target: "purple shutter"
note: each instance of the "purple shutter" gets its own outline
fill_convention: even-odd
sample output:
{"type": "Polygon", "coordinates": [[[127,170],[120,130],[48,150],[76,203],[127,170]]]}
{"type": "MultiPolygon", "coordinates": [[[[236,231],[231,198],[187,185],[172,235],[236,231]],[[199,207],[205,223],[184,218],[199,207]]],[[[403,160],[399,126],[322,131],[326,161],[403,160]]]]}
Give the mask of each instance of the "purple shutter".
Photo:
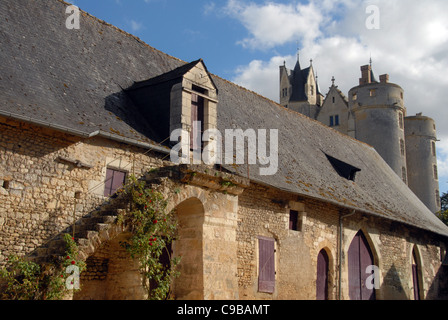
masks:
{"type": "Polygon", "coordinates": [[[112,194],[111,191],[112,184],[113,180],[113,170],[109,169],[107,169],[106,174],[105,187],[104,192],[104,196],[108,197],[109,196],[112,194]]]}
{"type": "Polygon", "coordinates": [[[316,292],[316,300],[328,300],[328,281],[329,261],[328,256],[325,250],[321,250],[318,256],[317,265],[317,269],[316,292]]]}
{"type": "Polygon", "coordinates": [[[198,95],[194,94],[192,94],[191,109],[191,123],[190,142],[190,149],[193,150],[194,150],[195,133],[196,133],[195,127],[194,125],[195,121],[198,121],[198,95]]]}
{"type": "Polygon", "coordinates": [[[275,240],[269,238],[259,237],[259,292],[270,293],[274,293],[275,287],[275,240]]]}
{"type": "Polygon", "coordinates": [[[349,296],[351,300],[375,300],[375,293],[374,289],[369,290],[366,285],[367,278],[372,274],[366,274],[367,267],[373,265],[373,256],[366,239],[363,233],[360,231],[354,238],[349,248],[348,253],[349,290],[349,296]]]}
{"type": "Polygon", "coordinates": [[[125,181],[126,173],[121,171],[114,171],[114,174],[111,189],[111,194],[115,194],[117,190],[121,188],[124,185],[125,181]]]}
{"type": "Polygon", "coordinates": [[[124,185],[126,177],[126,173],[124,172],[111,169],[107,169],[104,193],[105,196],[110,196],[116,193],[116,191],[124,185]]]}
{"type": "Polygon", "coordinates": [[[193,93],[192,95],[191,108],[191,125],[192,131],[190,135],[190,149],[194,151],[194,146],[193,141],[197,141],[198,146],[197,146],[196,150],[202,150],[202,135],[204,131],[204,98],[193,93]],[[193,125],[195,121],[200,122],[200,126],[201,127],[197,128],[193,125]]]}

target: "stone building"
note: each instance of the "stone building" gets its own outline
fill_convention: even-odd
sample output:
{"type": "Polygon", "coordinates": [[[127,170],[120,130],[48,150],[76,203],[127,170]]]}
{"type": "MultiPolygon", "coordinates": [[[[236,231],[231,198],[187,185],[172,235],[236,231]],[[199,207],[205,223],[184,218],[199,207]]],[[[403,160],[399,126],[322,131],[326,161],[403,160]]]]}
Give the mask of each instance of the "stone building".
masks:
{"type": "MultiPolygon", "coordinates": [[[[141,279],[136,263],[119,243],[130,234],[115,223],[118,214],[127,208],[119,197],[111,197],[131,173],[143,179],[164,193],[179,222],[178,237],[173,244],[173,254],[181,257],[180,276],[172,286],[175,299],[443,299],[447,297],[446,256],[448,229],[409,189],[372,147],[210,73],[201,59],[188,63],[156,50],[138,39],[82,11],[79,30],[65,27],[67,3],[57,0],[9,0],[0,2],[0,53],[2,64],[0,76],[0,264],[12,253],[44,262],[56,254],[61,233],[73,230],[88,269],[81,275],[81,289],[73,299],[143,299],[141,279]],[[242,130],[250,142],[252,128],[269,131],[269,156],[258,151],[256,162],[178,164],[171,161],[171,131],[181,128],[188,132],[242,130]],[[278,169],[270,175],[261,171],[270,165],[278,169]],[[203,124],[195,131],[197,119],[203,124]]],[[[226,155],[247,154],[254,143],[241,145],[222,146],[226,155]]]]}
{"type": "Polygon", "coordinates": [[[286,107],[306,115],[340,132],[373,146],[394,171],[433,213],[440,211],[440,196],[437,169],[436,143],[437,139],[435,123],[433,119],[421,115],[413,116],[407,116],[406,108],[404,102],[404,90],[396,84],[390,83],[388,74],[381,75],[377,81],[372,69],[372,63],[361,67],[361,77],[358,85],[350,90],[347,97],[336,87],[334,78],[325,99],[312,100],[310,95],[303,94],[310,87],[317,85],[314,77],[308,76],[307,80],[298,84],[289,83],[283,79],[285,73],[292,74],[291,78],[295,78],[297,74],[304,72],[313,72],[312,65],[303,71],[298,61],[294,70],[289,70],[284,66],[280,66],[280,103],[286,107]],[[300,95],[299,102],[292,102],[297,95],[300,95]],[[286,91],[290,92],[290,97],[284,97],[286,91]],[[297,108],[297,104],[308,107],[297,108]]]}

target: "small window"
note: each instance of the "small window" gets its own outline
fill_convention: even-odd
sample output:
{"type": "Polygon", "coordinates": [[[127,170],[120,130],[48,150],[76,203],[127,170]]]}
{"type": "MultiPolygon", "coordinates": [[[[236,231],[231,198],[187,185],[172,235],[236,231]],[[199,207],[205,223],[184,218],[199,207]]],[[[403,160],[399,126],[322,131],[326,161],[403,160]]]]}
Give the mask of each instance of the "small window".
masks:
{"type": "Polygon", "coordinates": [[[399,125],[400,129],[404,129],[404,122],[403,113],[401,112],[398,113],[399,125]]]}
{"type": "Polygon", "coordinates": [[[437,180],[438,180],[438,169],[437,165],[434,165],[433,167],[434,175],[434,179],[437,180]]]}
{"type": "Polygon", "coordinates": [[[435,156],[436,156],[436,144],[433,140],[432,145],[432,155],[435,156]]]}
{"type": "Polygon", "coordinates": [[[336,115],[335,118],[335,126],[339,126],[340,125],[339,120],[339,115],[336,115]]]}
{"type": "Polygon", "coordinates": [[[265,293],[274,293],[275,289],[275,274],[276,276],[275,267],[275,239],[267,238],[263,237],[259,237],[258,240],[259,249],[258,280],[258,291],[265,293]]]}
{"type": "Polygon", "coordinates": [[[357,92],[353,93],[352,98],[353,101],[356,101],[357,99],[357,93],[355,93],[357,92]]]}
{"type": "Polygon", "coordinates": [[[441,204],[440,193],[438,189],[435,191],[436,199],[436,203],[438,208],[442,207],[441,206],[441,204]]]}
{"type": "Polygon", "coordinates": [[[402,178],[403,182],[407,184],[407,171],[406,167],[402,167],[402,178]]]}
{"type": "Polygon", "coordinates": [[[298,211],[290,210],[289,219],[289,229],[292,230],[297,231],[298,229],[298,221],[299,215],[298,211]]]}
{"type": "Polygon", "coordinates": [[[125,184],[126,178],[127,173],[123,171],[107,168],[105,185],[104,196],[108,197],[114,195],[117,191],[119,189],[125,184]]]}
{"type": "Polygon", "coordinates": [[[335,102],[335,97],[333,95],[332,100],[333,105],[335,102]]]}
{"type": "Polygon", "coordinates": [[[405,143],[403,139],[400,139],[400,147],[401,155],[404,156],[405,156],[405,143]]]}
{"type": "Polygon", "coordinates": [[[371,97],[375,97],[376,95],[376,89],[371,89],[370,91],[370,95],[371,97]]]}
{"type": "Polygon", "coordinates": [[[311,85],[310,90],[311,96],[315,95],[314,94],[314,87],[315,86],[311,85]]]}
{"type": "Polygon", "coordinates": [[[330,127],[333,127],[334,125],[334,117],[332,116],[330,116],[330,127]]]}

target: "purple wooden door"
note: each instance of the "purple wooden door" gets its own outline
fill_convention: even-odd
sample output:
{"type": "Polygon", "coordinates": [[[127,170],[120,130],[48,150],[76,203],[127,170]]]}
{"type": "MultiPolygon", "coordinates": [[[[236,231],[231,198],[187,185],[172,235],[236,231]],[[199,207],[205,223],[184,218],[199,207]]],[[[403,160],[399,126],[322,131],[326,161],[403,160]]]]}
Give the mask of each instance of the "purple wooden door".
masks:
{"type": "Polygon", "coordinates": [[[258,282],[259,292],[270,293],[274,293],[275,287],[275,240],[269,238],[259,237],[259,277],[258,282]]]}
{"type": "Polygon", "coordinates": [[[354,238],[348,250],[348,262],[349,284],[349,296],[351,300],[375,300],[375,293],[374,289],[368,289],[366,285],[367,279],[372,274],[367,274],[366,271],[367,267],[373,265],[373,256],[366,239],[361,230],[354,238]]]}
{"type": "Polygon", "coordinates": [[[316,300],[328,300],[328,281],[329,261],[328,256],[325,250],[321,250],[318,256],[317,265],[317,269],[316,292],[316,300]]]}
{"type": "Polygon", "coordinates": [[[420,293],[419,286],[419,282],[418,271],[417,260],[415,254],[415,250],[413,253],[413,261],[412,270],[413,280],[414,296],[414,300],[420,300],[420,298],[419,291],[420,293]]]}

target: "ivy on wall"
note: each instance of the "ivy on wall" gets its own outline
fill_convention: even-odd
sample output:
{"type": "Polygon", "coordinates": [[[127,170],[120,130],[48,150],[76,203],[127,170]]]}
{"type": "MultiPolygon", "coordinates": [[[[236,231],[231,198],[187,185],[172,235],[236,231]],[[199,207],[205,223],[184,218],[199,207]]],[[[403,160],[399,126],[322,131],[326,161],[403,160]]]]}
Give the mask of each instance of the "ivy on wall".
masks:
{"type": "Polygon", "coordinates": [[[142,285],[147,295],[147,299],[152,300],[162,300],[169,299],[171,294],[171,285],[174,279],[180,275],[176,268],[180,261],[180,257],[173,257],[171,245],[177,234],[177,222],[173,213],[167,211],[167,201],[161,193],[147,187],[145,182],[137,180],[135,177],[131,177],[128,184],[123,188],[122,192],[128,197],[130,202],[129,211],[119,216],[119,223],[127,226],[131,229],[132,237],[128,240],[120,243],[130,254],[133,259],[137,259],[139,263],[139,267],[142,277],[142,285]]]}

